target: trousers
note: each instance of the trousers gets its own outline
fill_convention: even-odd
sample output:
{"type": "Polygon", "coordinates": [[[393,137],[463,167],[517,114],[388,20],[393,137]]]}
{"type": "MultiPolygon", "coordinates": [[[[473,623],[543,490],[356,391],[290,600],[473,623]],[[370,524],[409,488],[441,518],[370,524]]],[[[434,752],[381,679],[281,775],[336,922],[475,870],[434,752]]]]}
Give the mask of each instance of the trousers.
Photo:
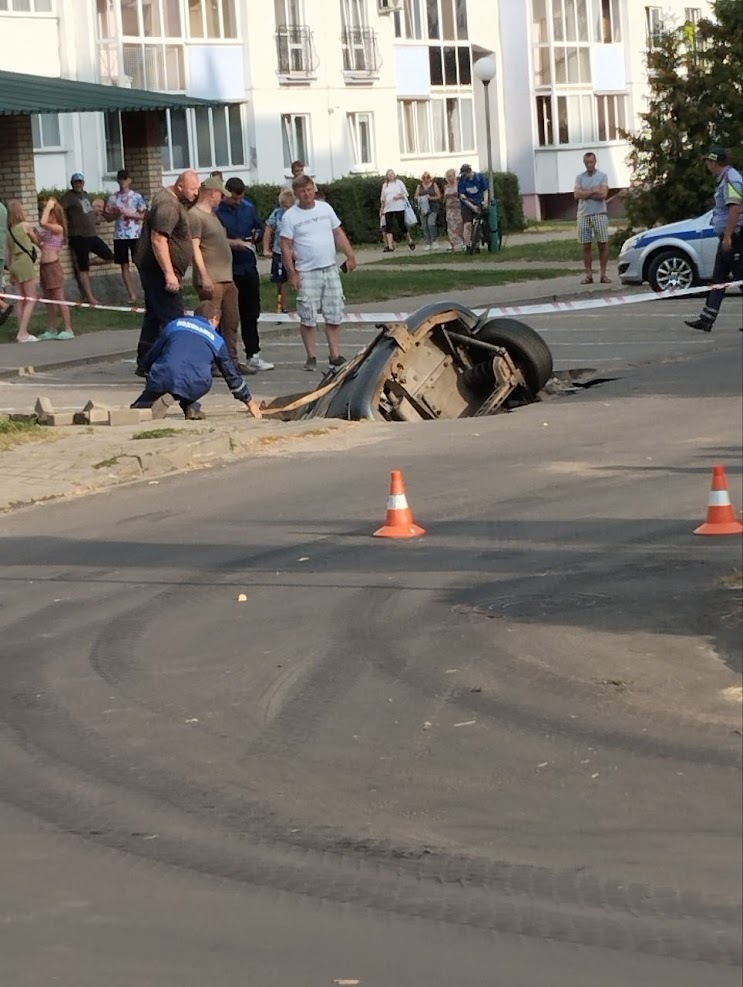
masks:
{"type": "MultiPolygon", "coordinates": [[[[743,230],[735,232],[731,239],[731,249],[727,251],[723,249],[721,236],[718,245],[712,277],[714,284],[723,283],[731,274],[734,280],[743,280],[743,230]]],[[[725,288],[717,288],[708,292],[704,308],[700,317],[713,323],[718,315],[726,292],[725,288]]]]}
{"type": "Polygon", "coordinates": [[[259,352],[260,346],[258,327],[258,322],[261,312],[260,286],[259,275],[257,271],[233,276],[238,295],[238,304],[241,334],[245,350],[246,358],[248,360],[259,352]]]}
{"type": "Polygon", "coordinates": [[[140,366],[143,359],[166,325],[170,322],[184,315],[184,302],[182,292],[168,292],[165,288],[165,277],[159,266],[157,270],[147,269],[139,269],[144,296],[145,308],[137,350],[137,362],[140,366]]]}

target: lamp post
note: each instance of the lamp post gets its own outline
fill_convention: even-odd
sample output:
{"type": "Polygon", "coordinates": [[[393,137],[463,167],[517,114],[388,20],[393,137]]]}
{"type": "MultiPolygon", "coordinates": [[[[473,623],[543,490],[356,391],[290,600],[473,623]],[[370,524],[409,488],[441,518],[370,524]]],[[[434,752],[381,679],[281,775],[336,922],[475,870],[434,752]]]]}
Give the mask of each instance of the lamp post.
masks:
{"type": "Polygon", "coordinates": [[[492,202],[493,196],[491,129],[489,89],[489,85],[496,74],[496,60],[494,55],[488,55],[477,60],[474,64],[473,69],[476,76],[483,84],[485,92],[486,143],[487,147],[487,164],[490,202],[492,202]]]}

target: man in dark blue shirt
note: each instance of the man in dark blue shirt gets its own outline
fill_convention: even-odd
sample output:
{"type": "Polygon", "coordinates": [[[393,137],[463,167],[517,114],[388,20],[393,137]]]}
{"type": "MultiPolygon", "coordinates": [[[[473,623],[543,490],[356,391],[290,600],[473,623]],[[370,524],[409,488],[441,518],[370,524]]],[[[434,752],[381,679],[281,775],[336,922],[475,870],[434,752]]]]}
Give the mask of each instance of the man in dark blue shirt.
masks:
{"type": "Polygon", "coordinates": [[[262,417],[260,410],[229,355],[226,342],[217,330],[220,316],[219,311],[211,301],[204,301],[196,309],[193,316],[183,316],[170,322],[144,357],[141,364],[147,378],[146,388],[130,407],[135,408],[151,408],[153,419],[164,418],[173,400],[178,401],[187,419],[200,420],[205,418],[198,400],[212,388],[212,368],[215,364],[227,383],[234,397],[245,404],[254,417],[262,417]]]}
{"type": "Polygon", "coordinates": [[[463,225],[463,239],[466,247],[471,247],[472,227],[475,216],[482,214],[488,203],[489,185],[486,176],[473,170],[471,166],[465,163],[461,168],[458,183],[458,190],[461,206],[463,225]]]}
{"type": "Polygon", "coordinates": [[[257,216],[253,203],[245,198],[245,185],[240,178],[232,177],[224,184],[229,195],[225,196],[216,210],[217,216],[225,228],[233,259],[233,277],[238,293],[238,304],[242,337],[246,353],[246,367],[248,373],[270,370],[275,367],[259,356],[260,345],[258,323],[261,311],[260,298],[260,286],[256,260],[255,243],[263,237],[263,226],[257,216]]]}

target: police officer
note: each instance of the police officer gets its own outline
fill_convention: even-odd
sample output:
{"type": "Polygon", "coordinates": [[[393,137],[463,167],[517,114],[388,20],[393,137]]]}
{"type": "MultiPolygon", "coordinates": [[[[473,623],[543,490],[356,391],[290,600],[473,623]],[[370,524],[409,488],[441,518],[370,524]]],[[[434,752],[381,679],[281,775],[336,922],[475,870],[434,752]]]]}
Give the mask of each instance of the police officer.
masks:
{"type": "MultiPolygon", "coordinates": [[[[719,239],[712,278],[714,284],[721,284],[732,274],[734,280],[743,280],[743,176],[728,163],[727,151],[719,145],[712,145],[705,156],[705,162],[708,169],[718,180],[715,192],[712,222],[719,239]]],[[[704,308],[697,319],[684,322],[691,328],[710,333],[717,317],[725,294],[725,287],[709,290],[704,308]]]]}

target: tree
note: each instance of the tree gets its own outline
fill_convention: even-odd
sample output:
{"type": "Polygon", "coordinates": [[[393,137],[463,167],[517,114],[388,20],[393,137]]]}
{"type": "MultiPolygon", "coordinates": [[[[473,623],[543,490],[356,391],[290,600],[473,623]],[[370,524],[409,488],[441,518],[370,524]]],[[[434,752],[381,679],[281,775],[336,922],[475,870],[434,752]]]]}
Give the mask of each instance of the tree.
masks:
{"type": "Polygon", "coordinates": [[[638,132],[622,134],[631,144],[629,162],[633,172],[632,184],[625,200],[630,229],[677,221],[699,214],[709,207],[714,185],[701,157],[711,142],[727,147],[734,162],[743,165],[743,2],[739,0],[713,0],[713,18],[701,20],[696,29],[690,24],[664,31],[647,57],[650,94],[646,112],[641,114],[642,126],[638,132]]]}

